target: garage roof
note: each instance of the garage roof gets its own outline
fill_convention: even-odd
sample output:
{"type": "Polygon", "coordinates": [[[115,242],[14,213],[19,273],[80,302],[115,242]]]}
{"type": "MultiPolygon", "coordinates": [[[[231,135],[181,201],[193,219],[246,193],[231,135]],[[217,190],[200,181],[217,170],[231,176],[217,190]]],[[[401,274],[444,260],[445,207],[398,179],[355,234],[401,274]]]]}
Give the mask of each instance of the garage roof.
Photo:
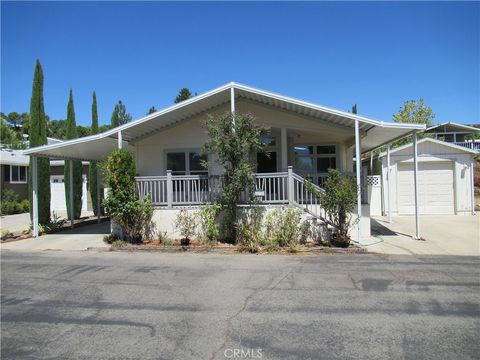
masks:
{"type": "MultiPolygon", "coordinates": [[[[425,138],[420,140],[419,139],[418,144],[420,144],[426,142],[430,142],[442,145],[443,146],[449,147],[466,153],[470,153],[476,155],[478,152],[474,150],[461,146],[451,143],[431,138],[425,138]]],[[[394,149],[389,153],[393,154],[395,154],[394,153],[413,146],[413,142],[408,144],[404,145],[394,149]]],[[[386,152],[382,152],[378,157],[380,158],[386,156],[387,154],[386,152]]]]}
{"type": "Polygon", "coordinates": [[[24,154],[71,159],[90,160],[104,160],[117,146],[118,134],[121,130],[124,147],[134,144],[138,140],[169,127],[179,122],[208,111],[219,106],[230,102],[231,89],[234,90],[235,99],[246,99],[314,118],[325,122],[350,128],[354,131],[355,120],[359,121],[362,134],[362,152],[368,151],[417,131],[425,130],[425,125],[421,124],[395,123],[380,121],[304,101],[232,82],[212,90],[139,119],[99,134],[71,140],[58,144],[46,145],[26,150],[24,154]]]}
{"type": "Polygon", "coordinates": [[[433,126],[425,130],[425,132],[439,133],[440,132],[466,132],[471,133],[480,132],[480,128],[475,128],[477,127],[457,123],[451,122],[444,122],[444,123],[433,126]]]}

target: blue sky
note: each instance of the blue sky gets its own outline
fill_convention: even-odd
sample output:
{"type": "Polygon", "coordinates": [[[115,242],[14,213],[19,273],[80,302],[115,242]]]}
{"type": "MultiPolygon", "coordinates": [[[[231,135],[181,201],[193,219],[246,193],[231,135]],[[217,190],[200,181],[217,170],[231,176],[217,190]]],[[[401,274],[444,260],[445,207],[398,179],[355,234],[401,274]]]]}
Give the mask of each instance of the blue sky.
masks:
{"type": "Polygon", "coordinates": [[[114,104],[121,98],[134,119],[142,117],[153,104],[158,110],[171,104],[180,88],[185,87],[200,93],[232,81],[238,82],[347,111],[356,102],[360,114],[389,122],[405,100],[424,98],[437,115],[436,122],[451,121],[470,123],[480,123],[480,24],[480,4],[476,2],[446,3],[421,2],[415,3],[368,2],[243,3],[86,2],[1,2],[1,112],[28,112],[35,59],[40,58],[45,76],[44,94],[46,113],[53,119],[65,119],[69,88],[73,87],[77,124],[88,125],[91,120],[91,93],[96,90],[101,124],[109,123],[114,104]]]}

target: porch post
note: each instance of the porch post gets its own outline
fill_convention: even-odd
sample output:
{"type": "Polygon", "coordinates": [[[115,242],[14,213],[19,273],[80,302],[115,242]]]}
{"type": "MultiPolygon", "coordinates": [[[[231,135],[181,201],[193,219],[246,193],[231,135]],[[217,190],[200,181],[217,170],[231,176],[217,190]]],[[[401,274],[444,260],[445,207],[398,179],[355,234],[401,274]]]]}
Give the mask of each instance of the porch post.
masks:
{"type": "Polygon", "coordinates": [[[370,175],[373,175],[373,151],[371,151],[370,154],[370,175]]]}
{"type": "MultiPolygon", "coordinates": [[[[475,164],[475,160],[472,156],[471,168],[470,173],[471,193],[471,214],[474,215],[476,214],[475,209],[475,195],[474,180],[475,164]]],[[[472,141],[472,148],[473,146],[473,139],[472,141]]]]}
{"type": "Polygon", "coordinates": [[[287,132],[287,128],[282,127],[281,130],[281,165],[282,171],[286,171],[284,170],[288,168],[288,145],[287,132]]]}
{"type": "Polygon", "coordinates": [[[361,218],[362,214],[361,199],[361,152],[359,120],[355,120],[355,145],[356,173],[357,197],[357,212],[358,220],[357,224],[358,238],[358,242],[360,242],[361,230],[361,218]]]}
{"type": "Polygon", "coordinates": [[[122,133],[120,130],[118,133],[118,149],[122,149],[123,144],[122,133]]]}
{"type": "Polygon", "coordinates": [[[167,206],[168,208],[172,208],[173,204],[173,189],[172,176],[172,172],[171,170],[167,170],[167,206]]]}
{"type": "Polygon", "coordinates": [[[69,171],[70,177],[69,182],[70,186],[69,188],[70,208],[70,218],[71,228],[74,228],[74,202],[73,183],[73,160],[69,160],[69,171]]]}
{"type": "Polygon", "coordinates": [[[390,188],[391,190],[390,181],[390,144],[388,144],[387,147],[387,176],[386,174],[387,180],[387,200],[388,218],[388,222],[391,223],[391,201],[390,188]]]}
{"type": "Polygon", "coordinates": [[[418,154],[417,137],[417,133],[415,132],[413,136],[414,164],[414,187],[415,209],[415,239],[420,240],[421,238],[420,233],[419,212],[418,205],[419,207],[418,201],[419,203],[418,196],[418,154]]]}
{"type": "Polygon", "coordinates": [[[38,173],[37,160],[37,156],[33,155],[32,158],[32,211],[32,215],[33,237],[39,237],[38,214],[38,173]]]}
{"type": "Polygon", "coordinates": [[[100,195],[100,172],[98,166],[98,164],[96,169],[97,175],[97,185],[96,189],[97,205],[97,223],[100,223],[101,219],[101,214],[100,195]]]}
{"type": "Polygon", "coordinates": [[[290,205],[292,205],[294,201],[294,189],[293,172],[293,168],[292,166],[288,166],[288,180],[287,184],[288,188],[287,189],[288,197],[288,201],[290,205]]]}

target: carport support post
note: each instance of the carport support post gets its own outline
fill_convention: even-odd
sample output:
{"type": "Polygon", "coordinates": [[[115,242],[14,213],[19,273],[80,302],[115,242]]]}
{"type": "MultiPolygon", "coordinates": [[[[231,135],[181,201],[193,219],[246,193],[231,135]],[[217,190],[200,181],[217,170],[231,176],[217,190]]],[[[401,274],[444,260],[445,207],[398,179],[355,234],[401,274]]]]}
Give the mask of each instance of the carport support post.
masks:
{"type": "Polygon", "coordinates": [[[97,177],[96,182],[97,180],[96,188],[97,206],[97,223],[100,223],[101,219],[101,214],[100,195],[100,173],[98,165],[97,166],[96,170],[97,174],[96,173],[97,177]]]}
{"type": "Polygon", "coordinates": [[[171,170],[167,170],[167,206],[168,208],[172,208],[173,204],[173,189],[172,176],[172,172],[171,170]]]}
{"type": "Polygon", "coordinates": [[[361,228],[361,218],[362,214],[361,199],[361,152],[359,120],[355,120],[355,160],[356,174],[357,196],[357,212],[358,220],[357,225],[358,237],[358,241],[360,244],[361,228]]]}
{"type": "Polygon", "coordinates": [[[420,240],[421,238],[420,233],[419,212],[418,205],[419,207],[418,200],[418,154],[417,137],[417,133],[415,132],[413,136],[413,146],[414,154],[413,152],[414,160],[414,187],[415,209],[415,239],[420,240]]]}
{"type": "Polygon", "coordinates": [[[122,133],[120,130],[118,133],[118,149],[122,149],[123,141],[122,137],[122,133]]]}
{"type": "Polygon", "coordinates": [[[391,147],[389,143],[387,146],[387,171],[386,175],[387,179],[387,200],[388,218],[388,222],[391,223],[392,222],[391,213],[391,201],[390,188],[391,190],[390,181],[390,149],[391,147]]]}
{"type": "Polygon", "coordinates": [[[37,160],[37,156],[32,156],[32,212],[32,218],[33,234],[34,238],[39,236],[38,215],[38,175],[37,160]]]}
{"type": "Polygon", "coordinates": [[[73,160],[69,160],[69,172],[70,176],[69,183],[70,187],[69,188],[70,208],[70,216],[71,228],[74,228],[74,202],[73,183],[73,160]]]}
{"type": "MultiPolygon", "coordinates": [[[[470,173],[471,193],[471,214],[474,215],[476,214],[475,209],[475,191],[474,182],[475,164],[475,160],[472,156],[472,160],[470,169],[470,173]]],[[[472,150],[473,148],[473,141],[475,140],[472,140],[472,150]]]]}

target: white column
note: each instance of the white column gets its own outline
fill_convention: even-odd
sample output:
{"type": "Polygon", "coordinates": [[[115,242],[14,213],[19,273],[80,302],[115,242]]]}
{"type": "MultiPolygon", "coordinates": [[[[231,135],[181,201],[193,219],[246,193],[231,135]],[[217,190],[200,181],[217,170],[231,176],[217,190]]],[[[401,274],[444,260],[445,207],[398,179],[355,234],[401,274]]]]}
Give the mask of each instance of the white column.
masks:
{"type": "Polygon", "coordinates": [[[281,130],[281,171],[283,171],[287,170],[288,166],[288,145],[287,128],[282,127],[281,130]]]}
{"type": "Polygon", "coordinates": [[[69,159],[69,171],[70,177],[69,182],[70,186],[69,190],[70,206],[70,217],[71,227],[74,228],[74,201],[73,182],[73,161],[69,159]]]}
{"type": "Polygon", "coordinates": [[[232,120],[232,124],[233,130],[235,127],[235,119],[234,115],[235,111],[235,98],[234,89],[235,88],[231,87],[231,92],[230,96],[231,108],[232,120]]]}
{"type": "Polygon", "coordinates": [[[370,175],[374,175],[373,172],[373,151],[371,151],[370,154],[370,175]]]}
{"type": "MultiPolygon", "coordinates": [[[[476,214],[475,209],[475,196],[474,191],[475,193],[474,183],[475,163],[475,161],[473,157],[472,159],[470,171],[470,175],[471,197],[471,214],[474,215],[476,214]]],[[[472,141],[472,145],[473,147],[473,143],[472,141]]]]}
{"type": "Polygon", "coordinates": [[[120,130],[118,133],[118,149],[122,149],[123,144],[122,133],[120,130]]]}
{"type": "Polygon", "coordinates": [[[101,219],[101,215],[100,192],[100,182],[101,184],[100,177],[100,173],[98,165],[98,163],[97,162],[96,173],[97,171],[96,177],[97,175],[97,185],[96,189],[97,205],[97,223],[100,223],[101,219]]]}
{"type": "Polygon", "coordinates": [[[289,165],[287,170],[288,172],[288,189],[287,187],[288,195],[288,200],[290,205],[292,205],[294,202],[294,190],[293,171],[293,167],[289,165]]]}
{"type": "Polygon", "coordinates": [[[38,215],[38,173],[37,160],[37,156],[32,156],[32,216],[33,234],[34,238],[39,236],[38,215]]]}
{"type": "Polygon", "coordinates": [[[172,176],[172,172],[171,170],[167,170],[167,204],[168,208],[172,208],[173,204],[173,187],[172,176]]]}
{"type": "Polygon", "coordinates": [[[391,217],[391,189],[390,178],[391,180],[390,173],[390,165],[391,167],[390,158],[390,144],[388,144],[387,147],[387,171],[386,175],[387,179],[387,200],[388,218],[388,222],[391,223],[392,222],[391,217]]]}
{"type": "Polygon", "coordinates": [[[358,238],[358,242],[360,242],[361,230],[361,218],[362,214],[361,193],[361,166],[362,168],[361,159],[361,148],[360,129],[359,127],[360,125],[358,120],[355,120],[355,155],[356,163],[355,161],[356,171],[357,197],[357,212],[358,220],[357,224],[358,238]]]}
{"type": "Polygon", "coordinates": [[[418,184],[418,152],[417,139],[417,135],[415,132],[413,136],[414,164],[414,187],[415,209],[415,239],[420,240],[418,239],[421,239],[420,232],[419,213],[418,184]]]}

